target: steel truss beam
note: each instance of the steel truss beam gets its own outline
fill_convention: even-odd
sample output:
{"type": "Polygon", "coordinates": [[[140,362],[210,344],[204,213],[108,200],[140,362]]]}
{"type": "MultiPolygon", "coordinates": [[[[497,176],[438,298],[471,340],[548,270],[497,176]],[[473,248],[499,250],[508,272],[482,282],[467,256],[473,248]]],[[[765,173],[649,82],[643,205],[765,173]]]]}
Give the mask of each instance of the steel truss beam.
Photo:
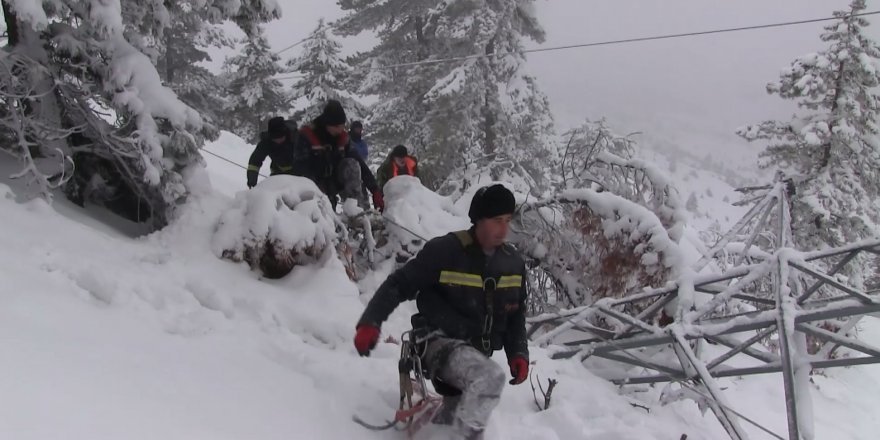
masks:
{"type": "MultiPolygon", "coordinates": [[[[695,328],[699,329],[701,333],[684,335],[689,340],[693,340],[711,336],[720,336],[764,329],[777,324],[774,311],[756,311],[729,317],[709,319],[694,324],[695,328]]],[[[644,332],[636,336],[615,341],[592,339],[567,342],[561,345],[566,346],[585,346],[581,348],[568,350],[560,350],[552,354],[553,359],[569,358],[586,351],[587,356],[594,353],[610,352],[620,350],[667,344],[672,343],[672,338],[665,334],[648,334],[644,332]]],[[[802,323],[876,313],[880,313],[880,304],[861,304],[849,299],[846,305],[829,306],[800,312],[794,319],[796,323],[802,323]]]]}
{"type": "MultiPolygon", "coordinates": [[[[731,368],[717,369],[712,372],[713,377],[719,378],[728,377],[739,377],[753,375],[772,373],[778,373],[782,371],[781,364],[779,362],[775,363],[752,367],[731,368]]],[[[844,367],[873,364],[877,364],[880,360],[873,357],[858,357],[854,358],[847,358],[816,361],[808,362],[812,369],[822,369],[840,367],[844,367]]],[[[657,375],[651,376],[639,376],[611,379],[611,382],[620,385],[624,385],[649,384],[678,381],[688,379],[683,376],[657,375]]]]}
{"type": "Polygon", "coordinates": [[[612,378],[612,382],[619,385],[682,381],[692,381],[707,397],[706,402],[732,439],[746,439],[745,434],[738,425],[736,414],[730,411],[715,380],[719,378],[782,372],[786,397],[789,440],[802,440],[801,434],[811,421],[801,420],[798,409],[799,393],[807,388],[797,382],[807,380],[809,369],[828,368],[880,363],[880,350],[846,335],[861,316],[880,313],[880,295],[851,287],[833,277],[862,252],[880,253],[880,239],[804,255],[792,262],[783,251],[776,258],[763,263],[737,267],[718,275],[696,277],[692,290],[715,296],[710,302],[714,307],[734,300],[750,302],[757,310],[710,318],[705,315],[712,310],[705,306],[689,316],[698,318],[683,328],[679,322],[663,329],[654,323],[655,317],[678,297],[679,284],[670,285],[588,307],[584,307],[554,316],[545,316],[530,320],[532,333],[542,324],[564,322],[568,329],[582,331],[594,337],[564,343],[550,356],[555,359],[596,357],[641,368],[656,373],[612,378]],[[819,354],[829,354],[834,347],[846,347],[865,356],[834,359],[816,357],[795,361],[806,354],[805,335],[825,342],[819,354]],[[670,345],[679,359],[680,368],[638,358],[631,350],[670,345]],[[750,275],[764,264],[774,264],[773,270],[763,275],[772,278],[773,300],[742,292],[742,288],[761,279],[750,275]],[[700,361],[690,345],[702,338],[725,346],[730,349],[709,362],[700,361]],[[749,356],[762,363],[756,366],[731,368],[723,364],[738,354],[749,356]],[[774,333],[779,333],[779,356],[754,346],[774,333]],[[616,331],[595,327],[588,319],[602,315],[623,325],[616,331]],[[842,256],[826,274],[815,268],[810,262],[842,256]],[[847,321],[838,331],[829,331],[811,323],[828,320],[847,321]],[[630,304],[649,302],[635,317],[619,309],[630,304]],[[811,299],[823,287],[842,293],[831,297],[811,299]],[[804,276],[813,280],[801,293],[798,289],[804,276]],[[732,335],[746,332],[757,332],[744,341],[732,335]]]}
{"type": "Polygon", "coordinates": [[[694,383],[730,437],[735,440],[744,440],[746,436],[737,419],[750,420],[729,408],[716,382],[716,378],[783,372],[789,440],[801,440],[812,421],[801,419],[798,404],[807,385],[809,369],[880,363],[880,349],[847,336],[861,316],[880,313],[880,295],[859,290],[838,280],[834,276],[862,253],[880,255],[880,238],[831,249],[803,254],[792,251],[789,206],[789,196],[794,184],[779,173],[774,184],[748,189],[764,191],[746,202],[755,204],[692,268],[696,274],[735,240],[744,239],[744,247],[733,255],[734,267],[721,274],[699,275],[687,281],[686,289],[713,296],[707,303],[686,311],[680,306],[674,316],[677,321],[663,329],[654,322],[658,314],[679,299],[682,280],[658,288],[647,289],[615,300],[605,300],[594,305],[528,319],[530,337],[546,324],[555,324],[556,328],[536,339],[538,343],[547,344],[572,330],[585,332],[593,337],[558,344],[551,356],[555,359],[597,357],[654,371],[653,375],[626,376],[612,379],[615,384],[643,384],[673,381],[689,381],[694,383]],[[681,369],[640,358],[636,353],[655,347],[671,346],[679,361],[681,369]],[[776,252],[769,252],[756,264],[740,265],[746,262],[757,239],[763,232],[774,239],[776,252]],[[703,339],[726,346],[729,350],[708,362],[702,361],[691,346],[703,339]],[[761,362],[758,366],[731,368],[723,364],[740,353],[761,362]],[[846,347],[866,356],[825,360],[835,347],[846,347]],[[706,317],[726,305],[741,305],[754,310],[717,317],[706,317]],[[778,333],[779,355],[754,346],[774,334],[778,333]],[[806,351],[806,335],[825,342],[817,356],[809,356],[806,351]],[[830,331],[810,323],[835,319],[846,321],[837,331],[830,331]],[[596,317],[603,317],[617,324],[613,330],[599,328],[589,321],[596,317]],[[840,257],[825,274],[810,262],[840,257]],[[772,292],[747,291],[752,284],[760,286],[769,276],[772,292]],[[812,300],[822,287],[841,295],[812,300]],[[642,310],[634,316],[618,309],[629,307],[642,310]],[[734,334],[757,332],[743,341],[734,334]],[[808,287],[802,282],[807,279],[811,281],[808,287]]]}

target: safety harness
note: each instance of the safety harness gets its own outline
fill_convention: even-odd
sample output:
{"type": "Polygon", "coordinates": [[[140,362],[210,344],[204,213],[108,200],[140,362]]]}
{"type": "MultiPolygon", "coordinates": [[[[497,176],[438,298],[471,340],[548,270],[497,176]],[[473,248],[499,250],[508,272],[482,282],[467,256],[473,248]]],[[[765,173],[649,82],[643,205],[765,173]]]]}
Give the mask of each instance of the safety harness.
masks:
{"type": "MultiPolygon", "coordinates": [[[[486,355],[491,356],[492,352],[491,337],[495,314],[494,305],[494,295],[497,289],[516,287],[520,287],[522,282],[522,275],[504,275],[497,278],[487,277],[483,274],[479,275],[452,271],[442,271],[440,277],[440,283],[481,288],[483,292],[485,301],[485,316],[479,346],[475,347],[486,355]]],[[[473,244],[473,238],[468,230],[454,232],[465,250],[473,244]]]]}

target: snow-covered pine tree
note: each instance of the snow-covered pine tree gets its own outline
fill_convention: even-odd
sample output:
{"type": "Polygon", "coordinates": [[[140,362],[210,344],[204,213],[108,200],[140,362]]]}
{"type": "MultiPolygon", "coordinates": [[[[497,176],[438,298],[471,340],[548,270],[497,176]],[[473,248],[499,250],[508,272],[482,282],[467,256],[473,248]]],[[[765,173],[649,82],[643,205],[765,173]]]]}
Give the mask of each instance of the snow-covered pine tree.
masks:
{"type": "MultiPolygon", "coordinates": [[[[156,48],[174,18],[163,2],[140,0],[97,1],[59,0],[40,2],[29,0],[4,0],[2,4],[8,32],[7,48],[2,55],[7,66],[18,66],[0,71],[4,83],[26,82],[34,92],[26,97],[3,95],[4,105],[23,108],[27,123],[15,124],[2,123],[2,130],[20,140],[16,145],[38,144],[58,149],[78,162],[68,193],[81,200],[84,188],[98,187],[107,199],[127,194],[127,206],[119,207],[121,211],[137,212],[137,219],[148,218],[154,227],[166,225],[175,205],[187,195],[184,174],[201,160],[198,151],[203,135],[204,124],[198,113],[180,101],[172,91],[163,85],[155,67],[156,48]],[[115,115],[115,122],[106,121],[102,113],[115,115]]],[[[280,16],[276,3],[269,0],[204,0],[199,3],[213,23],[231,19],[245,29],[252,29],[257,23],[280,16]]]]}
{"type": "Polygon", "coordinates": [[[198,7],[198,0],[172,2],[168,7],[172,18],[170,26],[164,31],[164,39],[159,49],[158,70],[162,79],[178,96],[182,101],[199,112],[204,120],[206,133],[212,140],[220,133],[218,125],[222,109],[225,105],[221,82],[217,76],[199,63],[212,60],[206,49],[210,47],[223,48],[233,48],[234,44],[219,25],[211,22],[207,16],[208,9],[198,7]]]}
{"type": "MultiPolygon", "coordinates": [[[[779,81],[767,85],[768,92],[797,102],[801,112],[790,121],[769,121],[738,129],[738,134],[748,140],[766,140],[771,142],[762,155],[761,167],[781,169],[794,178],[795,192],[792,198],[792,237],[796,246],[803,250],[813,250],[828,246],[836,246],[880,234],[880,131],[876,122],[880,119],[880,96],[875,92],[880,84],[880,46],[864,32],[869,21],[852,15],[865,10],[865,0],[853,0],[848,11],[837,11],[834,15],[840,19],[826,28],[820,39],[829,44],[825,50],[797,58],[781,75],[779,81]]],[[[857,269],[850,272],[857,284],[862,272],[857,269]]]]}
{"type": "Polygon", "coordinates": [[[361,120],[367,117],[368,111],[351,90],[349,78],[352,69],[340,55],[341,44],[331,36],[331,28],[321,18],[317,27],[305,42],[301,54],[287,62],[289,72],[304,75],[292,86],[292,101],[303,100],[307,103],[293,116],[302,123],[306,123],[319,115],[328,100],[333,99],[341,102],[350,120],[361,120]]]}
{"type": "Polygon", "coordinates": [[[227,59],[225,64],[228,100],[224,120],[227,128],[247,141],[255,142],[259,140],[259,135],[267,120],[274,116],[283,116],[289,114],[291,107],[291,100],[277,76],[284,72],[279,63],[280,57],[271,50],[261,27],[255,27],[243,42],[244,46],[241,53],[227,59]]]}
{"type": "Polygon", "coordinates": [[[372,117],[374,140],[388,144],[403,143],[413,148],[431,174],[422,177],[430,187],[445,181],[449,192],[461,191],[488,170],[488,178],[513,181],[522,191],[546,183],[543,175],[545,168],[535,157],[549,158],[548,147],[552,142],[552,123],[546,97],[538,90],[534,80],[526,71],[522,43],[525,38],[543,42],[544,32],[534,15],[533,0],[485,0],[464,2],[412,0],[366,1],[340,0],[341,9],[351,12],[335,26],[343,34],[354,34],[374,29],[379,35],[379,44],[364,56],[363,66],[370,70],[362,82],[362,91],[381,97],[372,117]],[[401,63],[406,65],[392,68],[381,67],[401,63]],[[433,62],[452,58],[456,61],[433,62]]]}

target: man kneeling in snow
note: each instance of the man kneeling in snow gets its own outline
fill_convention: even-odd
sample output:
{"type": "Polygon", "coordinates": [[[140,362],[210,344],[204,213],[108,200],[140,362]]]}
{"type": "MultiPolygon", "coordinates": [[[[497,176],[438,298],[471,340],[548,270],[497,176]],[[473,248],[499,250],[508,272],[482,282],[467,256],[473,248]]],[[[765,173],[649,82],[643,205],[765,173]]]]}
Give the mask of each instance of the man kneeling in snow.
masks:
{"type": "Polygon", "coordinates": [[[528,351],[524,315],[526,292],[523,286],[525,271],[524,261],[513,248],[505,243],[515,206],[514,195],[502,185],[494,185],[478,190],[471,203],[469,215],[474,225],[470,230],[456,232],[430,240],[414,259],[392,274],[379,288],[359,320],[354,342],[357,350],[362,356],[368,355],[379,339],[380,326],[402,301],[414,299],[429,331],[436,335],[427,342],[422,361],[435,384],[460,390],[460,396],[444,397],[444,409],[434,421],[438,423],[452,423],[456,432],[463,439],[481,439],[491,412],[498,403],[504,384],[504,372],[490,357],[495,350],[505,349],[512,376],[511,384],[521,384],[528,375],[528,351]]]}

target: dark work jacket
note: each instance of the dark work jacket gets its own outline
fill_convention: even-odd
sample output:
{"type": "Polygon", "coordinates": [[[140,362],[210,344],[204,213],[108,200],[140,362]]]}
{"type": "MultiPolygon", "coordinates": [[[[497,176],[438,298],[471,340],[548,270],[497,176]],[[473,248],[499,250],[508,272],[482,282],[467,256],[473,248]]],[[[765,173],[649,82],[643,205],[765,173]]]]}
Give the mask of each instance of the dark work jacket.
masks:
{"type": "Polygon", "coordinates": [[[339,137],[333,137],[316,122],[300,129],[294,151],[294,169],[293,174],[313,180],[322,191],[329,196],[334,196],[338,191],[339,181],[337,173],[339,164],[343,159],[349,158],[357,161],[361,170],[361,178],[365,186],[372,192],[378,190],[375,177],[365,162],[350,147],[348,134],[344,131],[339,137]]]}
{"type": "Polygon", "coordinates": [[[466,341],[485,354],[504,348],[509,359],[519,355],[528,360],[528,349],[525,325],[525,263],[514,248],[506,244],[496,250],[492,256],[486,256],[480,246],[476,244],[471,230],[452,233],[430,240],[418,254],[404,266],[391,274],[379,288],[367,307],[358,323],[379,327],[402,301],[416,299],[419,311],[426,319],[431,330],[439,329],[449,337],[466,341]],[[487,315],[492,315],[489,332],[484,331],[487,315]],[[484,285],[496,287],[491,293],[484,289],[484,285]]]}
{"type": "Polygon", "coordinates": [[[270,175],[283,174],[294,174],[294,145],[288,138],[280,144],[278,144],[269,139],[263,138],[256,146],[248,161],[247,176],[248,187],[256,185],[260,168],[267,157],[271,158],[270,171],[270,175]]]}

